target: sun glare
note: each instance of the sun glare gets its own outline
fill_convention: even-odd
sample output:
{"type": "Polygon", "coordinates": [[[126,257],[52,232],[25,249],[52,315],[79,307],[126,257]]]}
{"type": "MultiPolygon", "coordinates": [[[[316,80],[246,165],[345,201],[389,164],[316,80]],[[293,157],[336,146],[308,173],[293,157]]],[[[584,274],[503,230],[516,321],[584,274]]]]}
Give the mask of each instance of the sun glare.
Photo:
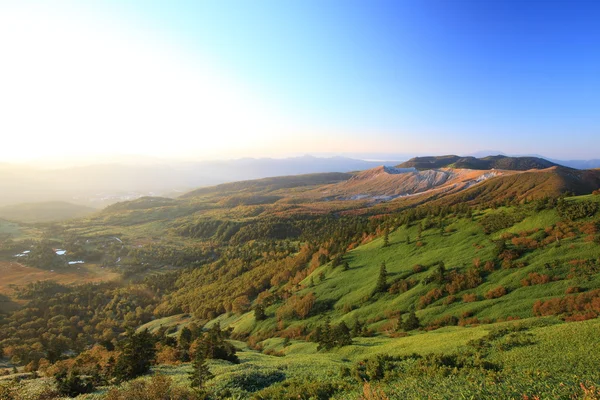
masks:
{"type": "Polygon", "coordinates": [[[0,40],[3,60],[0,64],[0,96],[2,144],[0,154],[4,160],[22,160],[45,156],[61,157],[109,154],[145,154],[163,156],[206,156],[246,151],[273,143],[282,132],[284,124],[263,104],[203,60],[185,54],[179,49],[152,36],[152,32],[137,31],[114,22],[110,26],[87,11],[72,15],[51,10],[13,9],[0,15],[0,40]]]}

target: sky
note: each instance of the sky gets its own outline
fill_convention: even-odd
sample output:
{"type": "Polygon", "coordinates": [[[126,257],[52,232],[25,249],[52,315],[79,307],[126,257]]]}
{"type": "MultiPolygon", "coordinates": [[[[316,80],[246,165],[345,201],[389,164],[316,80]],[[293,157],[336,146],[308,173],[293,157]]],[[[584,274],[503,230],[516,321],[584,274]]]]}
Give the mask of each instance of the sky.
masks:
{"type": "Polygon", "coordinates": [[[203,159],[321,154],[467,154],[486,149],[512,154],[537,154],[560,159],[600,159],[600,1],[509,0],[501,1],[465,0],[345,0],[93,1],[0,1],[0,162],[16,162],[42,158],[142,156],[172,158],[203,159]]]}

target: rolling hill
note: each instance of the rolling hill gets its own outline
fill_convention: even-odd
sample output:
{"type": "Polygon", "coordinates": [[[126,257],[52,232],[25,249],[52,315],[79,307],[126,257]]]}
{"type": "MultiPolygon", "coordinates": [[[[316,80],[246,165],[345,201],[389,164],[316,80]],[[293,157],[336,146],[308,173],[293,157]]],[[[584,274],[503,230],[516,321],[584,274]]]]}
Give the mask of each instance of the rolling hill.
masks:
{"type": "Polygon", "coordinates": [[[52,202],[24,203],[0,207],[0,217],[9,220],[29,223],[38,222],[46,222],[59,221],[87,216],[97,211],[97,209],[85,206],[59,201],[52,202]]]}
{"type": "MultiPolygon", "coordinates": [[[[6,313],[0,320],[0,345],[16,364],[32,368],[58,344],[77,360],[55,360],[58,369],[87,368],[105,377],[111,391],[124,393],[121,398],[134,398],[130,391],[164,373],[177,390],[189,385],[190,351],[219,336],[236,348],[240,364],[211,355],[206,362],[214,378],[207,381],[206,390],[211,398],[254,399],[281,398],[353,399],[366,398],[454,398],[457,392],[466,398],[582,398],[596,384],[600,359],[590,348],[597,343],[600,290],[600,196],[591,193],[600,187],[600,170],[581,171],[555,165],[539,169],[463,169],[466,160],[444,158],[446,165],[431,169],[380,167],[350,174],[337,173],[279,177],[230,183],[192,191],[178,198],[150,197],[119,203],[81,219],[62,222],[47,230],[40,224],[40,238],[51,232],[51,243],[28,241],[9,243],[5,254],[11,257],[26,244],[32,250],[26,261],[43,260],[37,255],[56,256],[49,249],[61,248],[90,265],[98,277],[119,273],[124,279],[90,285],[24,282],[5,293],[23,300],[21,305],[1,297],[6,313]],[[159,362],[151,369],[154,378],[143,377],[133,385],[111,383],[109,357],[121,357],[108,348],[127,340],[131,328],[153,333],[159,362]],[[39,342],[39,330],[58,333],[68,331],[59,342],[39,342]],[[83,342],[97,345],[91,349],[77,347],[83,342]]],[[[532,166],[528,160],[491,159],[490,164],[519,168],[532,166]]],[[[44,277],[56,274],[40,264],[44,277]]],[[[32,381],[49,385],[50,379],[32,381]]]]}

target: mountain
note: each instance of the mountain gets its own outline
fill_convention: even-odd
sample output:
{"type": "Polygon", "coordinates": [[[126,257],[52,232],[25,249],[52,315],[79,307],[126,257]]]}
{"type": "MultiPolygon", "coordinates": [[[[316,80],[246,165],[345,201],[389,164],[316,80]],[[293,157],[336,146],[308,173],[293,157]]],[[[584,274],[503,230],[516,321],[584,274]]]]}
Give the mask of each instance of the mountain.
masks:
{"type": "Polygon", "coordinates": [[[600,159],[584,160],[555,160],[551,159],[550,161],[554,162],[558,164],[572,168],[579,169],[596,169],[600,168],[600,159]]]}
{"type": "MultiPolygon", "coordinates": [[[[114,398],[138,398],[157,389],[183,392],[190,370],[190,351],[212,347],[200,356],[214,378],[206,380],[202,389],[212,398],[266,399],[319,398],[433,398],[525,398],[582,398],[597,378],[600,356],[592,351],[600,325],[600,263],[598,259],[600,196],[590,193],[600,186],[600,170],[577,170],[561,166],[524,170],[459,168],[455,165],[502,164],[515,168],[528,168],[532,161],[447,156],[446,167],[423,169],[380,166],[354,173],[325,173],[263,178],[196,189],[176,198],[147,196],[111,205],[87,218],[37,226],[22,226],[28,236],[0,242],[0,274],[19,278],[21,288],[0,284],[0,346],[3,350],[0,366],[8,375],[0,385],[9,395],[55,383],[26,370],[53,353],[58,366],[73,374],[96,374],[114,398]],[[119,349],[133,343],[151,358],[156,348],[156,364],[146,376],[130,385],[114,386],[110,357],[123,366],[135,361],[119,349]],[[57,332],[57,320],[61,332],[69,331],[58,341],[40,339],[39,331],[57,332]],[[16,276],[23,264],[37,272],[29,276],[16,276]],[[13,365],[28,379],[14,383],[13,365]],[[50,276],[53,281],[37,282],[39,276],[50,276]],[[118,344],[116,352],[107,339],[118,344]]],[[[428,164],[443,164],[433,156],[428,164]]]]}
{"type": "Polygon", "coordinates": [[[315,189],[319,197],[342,200],[358,200],[387,201],[397,198],[402,198],[422,194],[429,194],[433,191],[442,191],[446,193],[460,191],[477,184],[485,180],[508,172],[446,168],[442,169],[436,169],[418,170],[414,168],[397,168],[380,166],[376,168],[357,173],[351,178],[342,182],[315,189]]]}
{"type": "Polygon", "coordinates": [[[556,166],[547,169],[526,171],[499,175],[467,189],[460,193],[456,193],[442,198],[438,197],[438,202],[446,205],[463,203],[480,204],[499,202],[507,200],[515,201],[538,199],[546,197],[557,197],[562,194],[569,193],[580,195],[588,194],[600,188],[600,170],[576,170],[560,166],[556,166]]]}
{"type": "Polygon", "coordinates": [[[24,203],[0,207],[0,218],[14,221],[31,223],[32,222],[44,222],[59,221],[86,216],[97,211],[97,209],[65,202],[56,201],[54,202],[24,203]]]}
{"type": "Polygon", "coordinates": [[[502,155],[488,156],[482,158],[478,158],[470,156],[464,157],[452,155],[440,156],[416,157],[398,165],[397,168],[415,168],[420,170],[438,168],[459,168],[485,170],[496,169],[513,170],[522,171],[532,169],[543,169],[558,165],[545,159],[536,157],[511,157],[502,155]]]}
{"type": "Polygon", "coordinates": [[[0,205],[42,201],[66,201],[94,207],[101,207],[121,201],[131,200],[145,196],[166,196],[173,197],[198,187],[215,185],[223,183],[280,176],[333,172],[348,172],[368,169],[382,164],[393,165],[399,161],[378,162],[339,157],[326,158],[305,156],[281,159],[264,158],[260,159],[249,158],[233,160],[223,160],[192,162],[161,162],[149,164],[150,160],[134,165],[112,163],[55,169],[45,169],[4,164],[0,164],[0,205]]]}

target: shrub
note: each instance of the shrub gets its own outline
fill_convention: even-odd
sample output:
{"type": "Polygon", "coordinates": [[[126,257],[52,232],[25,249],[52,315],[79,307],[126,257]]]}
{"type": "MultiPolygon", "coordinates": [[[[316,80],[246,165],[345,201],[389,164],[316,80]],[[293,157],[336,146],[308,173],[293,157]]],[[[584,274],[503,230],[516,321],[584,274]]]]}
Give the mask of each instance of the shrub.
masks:
{"type": "Polygon", "coordinates": [[[435,289],[432,289],[423,296],[420,297],[419,300],[417,307],[418,309],[422,309],[426,307],[426,306],[443,297],[443,292],[442,290],[438,288],[433,288],[435,289]]]}
{"type": "Polygon", "coordinates": [[[403,293],[409,290],[418,284],[417,283],[416,281],[411,279],[402,279],[400,280],[395,282],[389,287],[388,291],[390,294],[394,294],[403,293]]]}
{"type": "Polygon", "coordinates": [[[498,287],[493,289],[492,289],[486,293],[485,297],[487,298],[485,299],[493,299],[501,297],[507,294],[507,291],[505,287],[501,286],[498,287]]]}
{"type": "Polygon", "coordinates": [[[162,400],[166,399],[173,400],[199,400],[202,398],[201,394],[195,392],[189,389],[174,385],[172,378],[162,375],[154,375],[148,381],[141,380],[137,380],[122,387],[110,389],[104,400],[129,400],[133,399],[140,400],[162,400]]]}
{"type": "Polygon", "coordinates": [[[75,397],[82,394],[90,393],[94,391],[94,387],[92,383],[84,381],[81,377],[73,373],[69,374],[68,376],[66,372],[59,372],[55,377],[57,389],[62,395],[69,397],[75,397]]]}
{"type": "Polygon", "coordinates": [[[472,293],[467,293],[469,294],[464,294],[462,298],[463,302],[467,303],[474,302],[478,300],[478,296],[476,294],[472,293]]]}
{"type": "Polygon", "coordinates": [[[584,319],[589,319],[597,317],[600,313],[600,288],[592,291],[568,296],[551,299],[545,301],[537,300],[533,307],[533,312],[535,316],[563,315],[567,318],[577,316],[584,319]]]}
{"type": "Polygon", "coordinates": [[[550,282],[551,280],[550,276],[534,272],[528,274],[528,277],[521,280],[521,285],[524,286],[540,285],[545,284],[550,282]]]}

